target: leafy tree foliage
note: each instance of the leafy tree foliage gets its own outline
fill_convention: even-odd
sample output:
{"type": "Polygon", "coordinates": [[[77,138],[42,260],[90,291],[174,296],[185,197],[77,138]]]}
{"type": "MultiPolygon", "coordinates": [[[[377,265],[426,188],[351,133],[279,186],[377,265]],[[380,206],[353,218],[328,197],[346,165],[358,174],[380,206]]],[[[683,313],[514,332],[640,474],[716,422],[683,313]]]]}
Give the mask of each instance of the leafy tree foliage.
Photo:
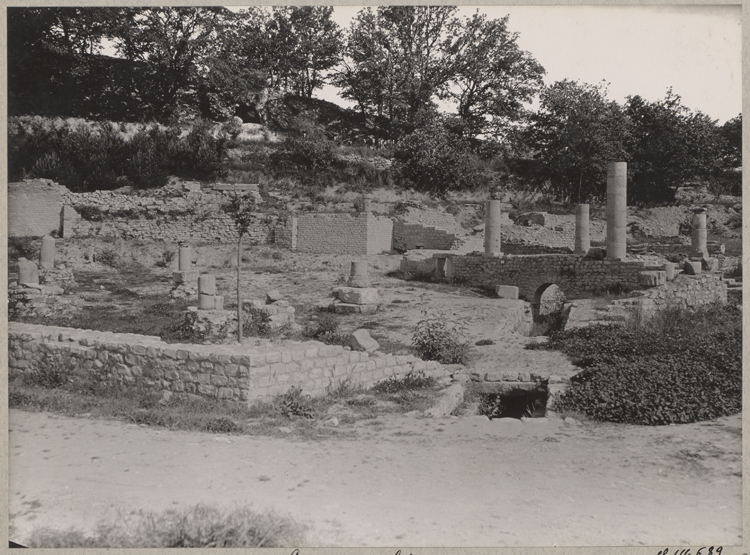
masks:
{"type": "Polygon", "coordinates": [[[509,123],[522,120],[526,114],[524,103],[530,102],[543,86],[542,77],[546,70],[527,52],[522,51],[517,44],[518,34],[509,32],[507,28],[508,16],[500,19],[488,20],[485,15],[476,14],[465,23],[463,33],[453,46],[455,63],[453,76],[438,96],[456,101],[458,114],[468,125],[472,136],[489,133],[495,136],[502,136],[509,123]]]}
{"type": "Polygon", "coordinates": [[[540,110],[531,117],[532,123],[525,138],[537,161],[533,175],[526,176],[562,199],[580,203],[595,199],[603,199],[606,193],[606,169],[609,162],[627,160],[627,143],[630,137],[628,119],[618,104],[606,98],[606,88],[563,79],[542,90],[540,110]]]}
{"type": "Polygon", "coordinates": [[[631,147],[630,179],[628,195],[631,202],[644,201],[671,201],[678,186],[690,180],[708,178],[721,172],[722,139],[715,121],[700,112],[690,110],[681,103],[681,98],[670,89],[664,99],[650,103],[639,96],[629,97],[624,109],[632,124],[633,143],[631,147]]]}

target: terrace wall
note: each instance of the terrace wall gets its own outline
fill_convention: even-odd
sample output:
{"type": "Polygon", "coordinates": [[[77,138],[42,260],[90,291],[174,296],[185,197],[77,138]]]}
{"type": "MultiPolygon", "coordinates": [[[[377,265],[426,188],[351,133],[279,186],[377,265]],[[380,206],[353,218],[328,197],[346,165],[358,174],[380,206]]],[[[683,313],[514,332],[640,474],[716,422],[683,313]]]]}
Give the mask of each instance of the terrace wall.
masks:
{"type": "Polygon", "coordinates": [[[375,216],[370,213],[362,213],[355,215],[347,213],[312,213],[295,217],[297,229],[296,234],[296,251],[308,253],[326,253],[359,255],[378,254],[391,249],[393,222],[387,217],[375,216]]]}
{"type": "Polygon", "coordinates": [[[59,232],[61,225],[61,213],[67,189],[47,179],[31,179],[20,182],[8,183],[8,233],[9,237],[20,236],[40,237],[55,232],[59,232]]]}
{"type": "Polygon", "coordinates": [[[331,346],[316,342],[294,343],[286,345],[270,345],[264,349],[235,345],[202,345],[166,344],[157,337],[35,325],[9,322],[9,375],[34,372],[53,364],[68,367],[82,376],[94,376],[125,387],[142,388],[158,392],[169,391],[179,395],[190,394],[207,398],[247,402],[283,394],[295,385],[311,395],[323,395],[328,387],[346,380],[368,387],[387,377],[404,375],[412,371],[422,371],[431,376],[443,376],[446,372],[438,362],[423,361],[413,356],[398,356],[351,351],[339,346],[331,346]]]}

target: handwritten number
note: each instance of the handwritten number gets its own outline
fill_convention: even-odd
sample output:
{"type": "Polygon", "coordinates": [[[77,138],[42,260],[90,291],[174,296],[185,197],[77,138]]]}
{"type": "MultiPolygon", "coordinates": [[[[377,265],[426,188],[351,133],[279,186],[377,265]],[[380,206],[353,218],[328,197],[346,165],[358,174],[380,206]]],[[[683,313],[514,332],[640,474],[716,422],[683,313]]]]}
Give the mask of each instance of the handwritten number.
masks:
{"type": "Polygon", "coordinates": [[[723,547],[719,546],[716,550],[716,555],[721,555],[722,551],[723,551],[723,547]]]}

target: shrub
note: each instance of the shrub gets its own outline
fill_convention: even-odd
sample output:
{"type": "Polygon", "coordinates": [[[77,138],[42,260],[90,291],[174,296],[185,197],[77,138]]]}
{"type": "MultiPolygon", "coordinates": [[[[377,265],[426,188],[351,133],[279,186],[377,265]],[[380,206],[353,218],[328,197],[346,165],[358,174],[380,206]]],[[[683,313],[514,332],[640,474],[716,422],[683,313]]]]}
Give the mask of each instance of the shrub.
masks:
{"type": "Polygon", "coordinates": [[[235,509],[228,513],[209,507],[199,505],[185,510],[171,510],[158,514],[147,512],[122,517],[116,524],[105,522],[100,523],[92,536],[74,529],[62,530],[39,528],[32,533],[28,547],[45,548],[110,548],[227,547],[290,547],[303,543],[303,528],[289,519],[270,513],[259,514],[247,508],[235,509]]]}
{"type": "Polygon", "coordinates": [[[463,331],[458,325],[438,318],[428,318],[417,323],[412,339],[412,344],[417,355],[424,360],[435,360],[444,364],[461,364],[465,365],[469,362],[470,348],[469,344],[463,341],[463,331]]]}
{"type": "Polygon", "coordinates": [[[572,384],[557,402],[557,408],[581,412],[596,420],[651,425],[694,422],[737,413],[741,410],[742,338],[741,312],[738,307],[717,305],[694,310],[665,309],[652,318],[629,328],[611,325],[602,325],[576,329],[552,335],[548,344],[535,347],[563,350],[582,370],[571,379],[572,384]]]}
{"type": "Polygon", "coordinates": [[[476,342],[475,345],[480,346],[484,346],[493,345],[496,343],[492,340],[488,339],[483,339],[476,342]]]}
{"type": "Polygon", "coordinates": [[[301,387],[292,387],[280,398],[278,408],[280,413],[291,419],[296,416],[308,419],[314,419],[314,413],[312,408],[309,403],[309,399],[305,399],[303,395],[301,387]]]}
{"type": "Polygon", "coordinates": [[[348,334],[344,333],[338,332],[338,327],[339,323],[336,317],[332,314],[324,313],[316,320],[308,322],[303,333],[304,336],[330,345],[342,345],[346,344],[348,334]]]}
{"type": "Polygon", "coordinates": [[[117,252],[110,248],[106,248],[100,250],[96,252],[95,256],[95,260],[100,263],[114,268],[118,267],[120,263],[119,254],[118,256],[117,252]]]}
{"type": "Polygon", "coordinates": [[[41,243],[36,237],[8,237],[8,257],[12,259],[25,258],[29,260],[35,260],[39,258],[41,247],[41,243]]]}
{"type": "Polygon", "coordinates": [[[394,375],[386,379],[375,384],[372,389],[377,392],[391,394],[420,389],[424,389],[434,387],[436,381],[434,377],[426,376],[423,371],[417,372],[412,371],[401,377],[394,375]]]}

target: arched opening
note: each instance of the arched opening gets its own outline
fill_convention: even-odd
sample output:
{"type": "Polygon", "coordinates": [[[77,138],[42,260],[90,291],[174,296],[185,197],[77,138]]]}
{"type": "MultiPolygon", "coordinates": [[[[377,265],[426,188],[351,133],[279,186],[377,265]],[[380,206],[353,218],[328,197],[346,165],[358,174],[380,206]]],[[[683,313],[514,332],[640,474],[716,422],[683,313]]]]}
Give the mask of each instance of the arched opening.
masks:
{"type": "Polygon", "coordinates": [[[530,335],[534,336],[545,335],[549,335],[555,331],[562,331],[567,321],[570,309],[565,307],[566,298],[564,293],[559,286],[553,283],[544,283],[537,288],[534,295],[534,299],[531,304],[532,308],[532,315],[534,324],[530,335]]]}

